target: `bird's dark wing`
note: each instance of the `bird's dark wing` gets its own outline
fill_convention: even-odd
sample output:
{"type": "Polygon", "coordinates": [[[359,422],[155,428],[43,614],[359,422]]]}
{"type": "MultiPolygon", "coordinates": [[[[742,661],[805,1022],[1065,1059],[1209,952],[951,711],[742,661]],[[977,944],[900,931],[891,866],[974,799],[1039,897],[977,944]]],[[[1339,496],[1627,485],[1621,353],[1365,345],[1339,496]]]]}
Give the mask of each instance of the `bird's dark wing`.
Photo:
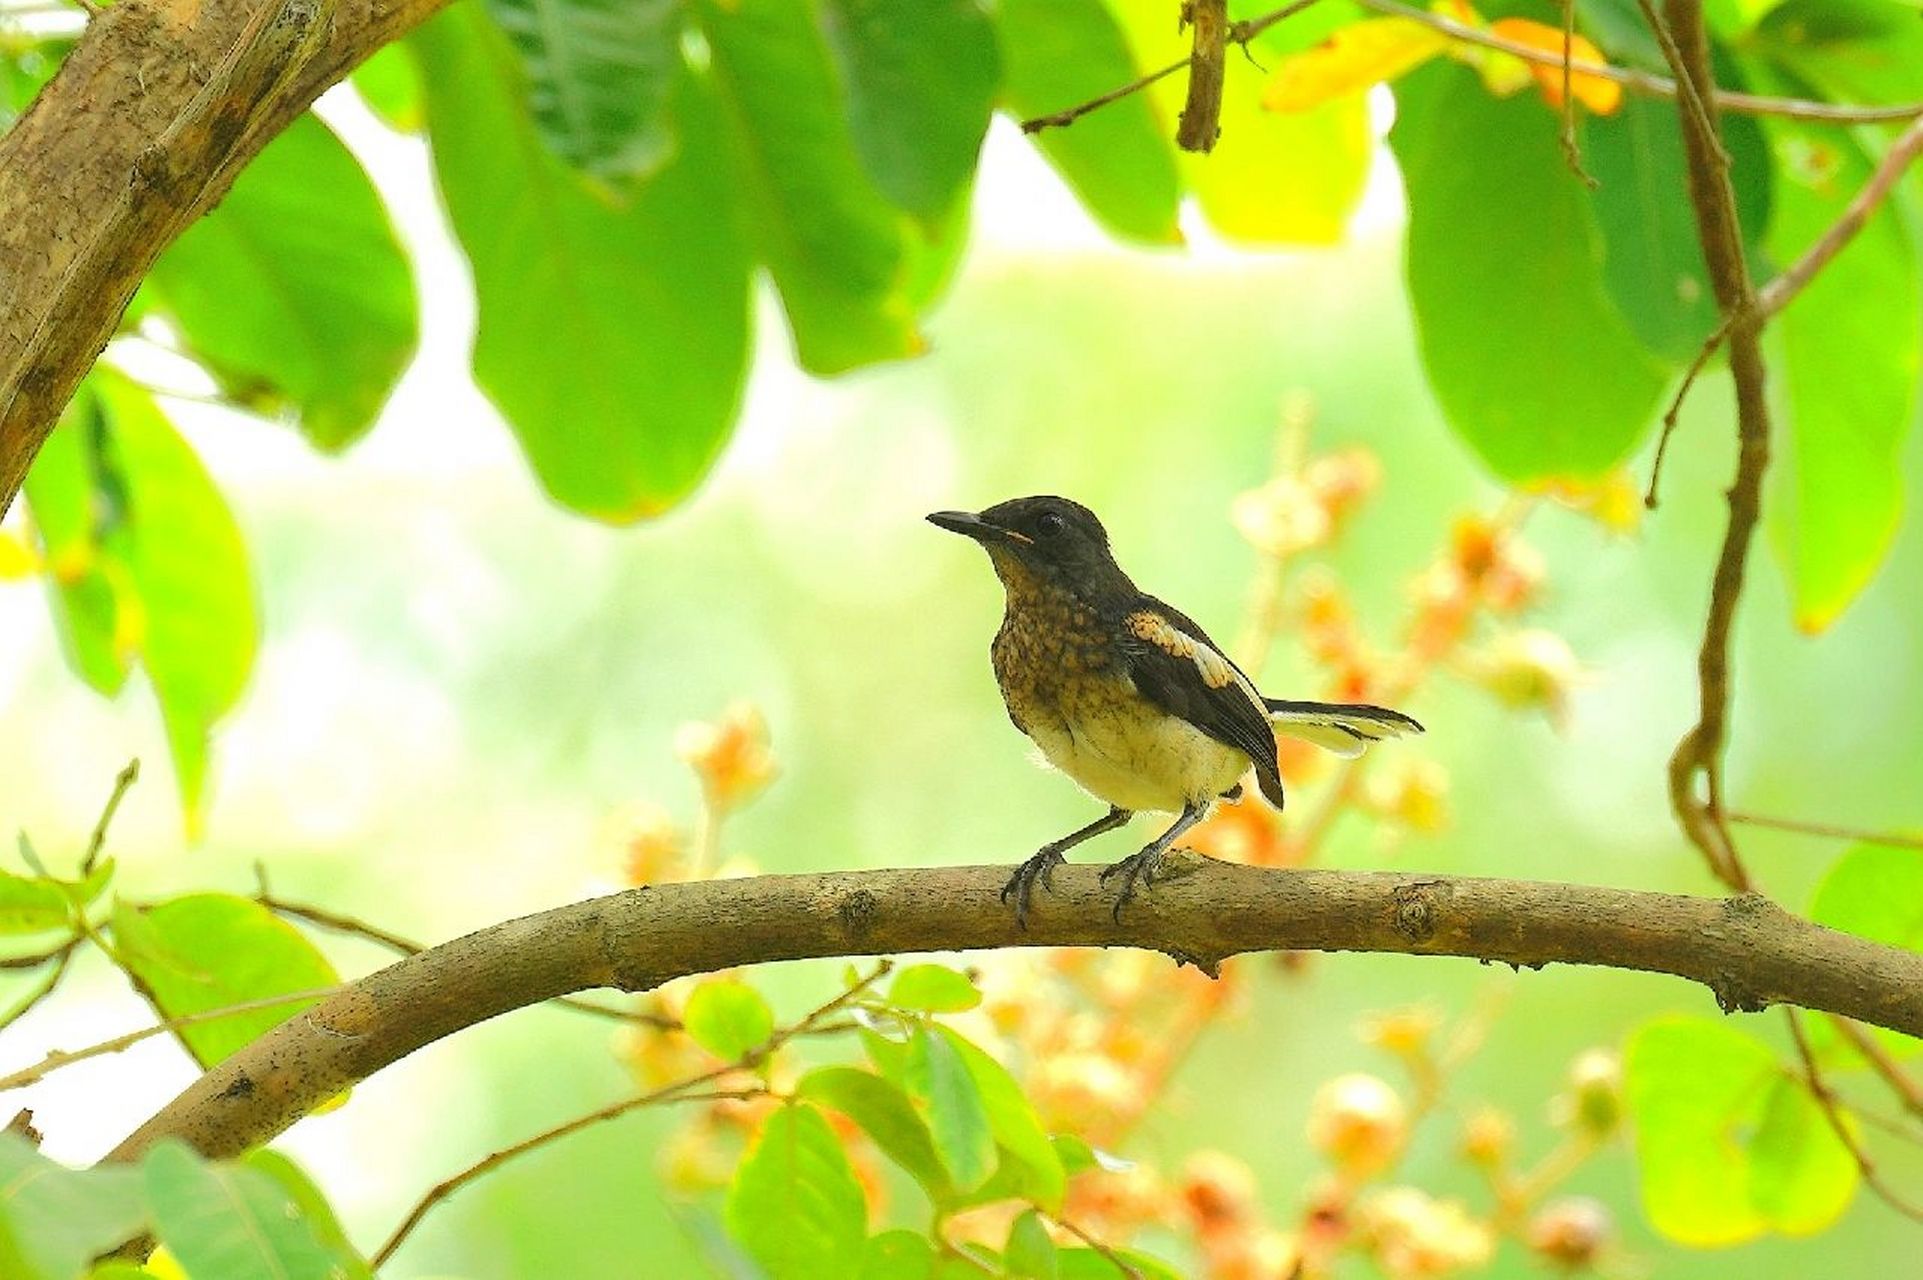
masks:
{"type": "Polygon", "coordinates": [[[1265,795],[1279,806],[1281,793],[1276,742],[1266,705],[1254,685],[1193,620],[1155,598],[1141,594],[1130,603],[1120,620],[1121,647],[1125,668],[1143,695],[1161,709],[1190,723],[1214,739],[1244,752],[1251,759],[1265,795]]]}

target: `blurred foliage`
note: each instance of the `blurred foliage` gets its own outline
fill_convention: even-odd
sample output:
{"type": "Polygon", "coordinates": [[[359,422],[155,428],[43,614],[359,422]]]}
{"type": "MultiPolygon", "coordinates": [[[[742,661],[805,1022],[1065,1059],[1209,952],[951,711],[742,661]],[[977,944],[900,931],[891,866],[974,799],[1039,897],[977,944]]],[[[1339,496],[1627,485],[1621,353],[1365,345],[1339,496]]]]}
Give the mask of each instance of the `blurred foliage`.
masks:
{"type": "MultiPolygon", "coordinates": [[[[619,1009],[618,1059],[642,1091],[623,1106],[690,1103],[694,1115],[661,1148],[661,1182],[707,1209],[698,1251],[732,1275],[897,1277],[1332,1276],[1361,1261],[1394,1280],[1483,1271],[1517,1250],[1546,1267],[1638,1273],[1607,1206],[1571,1185],[1631,1130],[1647,1221],[1668,1240],[1694,1247],[1827,1230],[1862,1184],[1851,1145],[1878,1116],[1855,1104],[1832,1126],[1823,1089],[1774,1042],[1705,1018],[1659,1017],[1572,1061],[1545,1133],[1519,1122],[1513,1097],[1461,1109],[1450,1099],[1501,1010],[1389,1009],[1362,1030],[1407,1080],[1336,1070],[1316,1082],[1300,1138],[1324,1164],[1293,1222],[1268,1211],[1243,1158],[1200,1146],[1176,1169],[1122,1157],[1190,1050],[1252,998],[1253,973],[1290,983],[1305,961],[1236,961],[1216,983],[1142,955],[1053,954],[857,975],[797,1022],[759,974],[680,982],[619,1009]],[[819,1037],[850,1048],[831,1062],[799,1051],[819,1037]],[[1422,1142],[1447,1142],[1446,1159],[1411,1160],[1422,1142]]],[[[770,276],[801,369],[827,377],[918,354],[965,245],[977,159],[993,113],[1050,117],[1187,55],[1165,0],[489,0],[464,0],[355,72],[355,88],[392,128],[424,134],[447,219],[476,284],[473,372],[556,503],[614,524],[661,514],[694,492],[731,436],[754,350],[754,278],[770,276]]],[[[1237,654],[1258,671],[1286,633],[1300,638],[1299,664],[1334,697],[1400,701],[1440,675],[1560,726],[1590,671],[1563,636],[1530,618],[1548,569],[1522,530],[1551,502],[1622,532],[1637,518],[1624,464],[1717,320],[1688,207],[1673,105],[1592,77],[1549,68],[1332,0],[1257,35],[1230,73],[1215,153],[1178,156],[1169,139],[1185,86],[1176,75],[1030,139],[1099,225],[1120,239],[1160,247],[1211,234],[1247,246],[1329,245],[1347,234],[1380,157],[1367,92],[1393,85],[1391,148],[1408,204],[1405,292],[1428,385],[1453,435],[1515,494],[1491,511],[1463,514],[1407,572],[1405,618],[1389,641],[1362,625],[1355,589],[1325,558],[1382,477],[1368,451],[1307,454],[1307,408],[1291,407],[1273,475],[1235,500],[1230,520],[1259,558],[1237,654]],[[1563,110],[1594,188],[1568,170],[1563,110]]],[[[40,576],[70,666],[108,696],[142,667],[163,715],[190,830],[204,811],[210,735],[249,681],[259,630],[248,551],[227,502],[157,399],[109,354],[40,453],[26,488],[32,536],[0,535],[0,577],[40,576]]],[[[376,187],[324,123],[306,117],[273,143],[155,266],[124,327],[197,361],[227,402],[292,422],[316,449],[346,450],[369,431],[417,347],[415,272],[376,187]]],[[[1769,331],[1786,447],[1766,514],[1804,630],[1831,626],[1878,572],[1898,527],[1923,347],[1916,182],[1907,182],[1769,331]]],[[[213,1064],[293,1014],[337,969],[265,893],[133,896],[110,859],[52,871],[22,837],[20,870],[0,872],[0,962],[50,975],[0,1027],[52,992],[77,951],[99,952],[155,1009],[198,1064],[213,1064]]],[[[370,1275],[318,1188],[281,1154],[216,1164],[162,1145],[137,1169],[68,1170],[0,1133],[0,1276],[76,1280],[99,1253],[144,1230],[163,1246],[147,1267],[103,1262],[92,1275],[213,1279],[370,1275]]],[[[1864,106],[1923,99],[1923,27],[1899,0],[1712,0],[1717,76],[1726,87],[1864,106]]],[[[1887,129],[1725,114],[1725,138],[1753,271],[1764,280],[1803,253],[1843,212],[1888,146],[1887,129]]],[[[1453,821],[1449,770],[1422,756],[1336,767],[1300,748],[1283,765],[1315,798],[1298,821],[1251,803],[1223,806],[1193,839],[1205,854],[1271,867],[1316,861],[1346,814],[1387,843],[1436,835],[1453,821]]],[[[701,798],[691,823],[651,808],[627,832],[630,883],[749,872],[721,831],[777,774],[765,719],[747,703],[675,735],[701,798]]],[[[1864,844],[1841,858],[1814,895],[1815,920],[1897,946],[1923,946],[1915,855],[1864,844]]],[[[72,42],[0,11],[0,129],[14,122],[72,42]]],[[[1667,73],[1633,4],[1578,0],[1573,56],[1667,73]]],[[[1559,54],[1561,13],[1543,0],[1453,1],[1444,17],[1559,54]]],[[[1864,1054],[1820,1019],[1811,1036],[1824,1067],[1861,1074],[1864,1054]]],[[[1916,1043],[1881,1033],[1871,1043],[1902,1060],[1916,1043]]]]}

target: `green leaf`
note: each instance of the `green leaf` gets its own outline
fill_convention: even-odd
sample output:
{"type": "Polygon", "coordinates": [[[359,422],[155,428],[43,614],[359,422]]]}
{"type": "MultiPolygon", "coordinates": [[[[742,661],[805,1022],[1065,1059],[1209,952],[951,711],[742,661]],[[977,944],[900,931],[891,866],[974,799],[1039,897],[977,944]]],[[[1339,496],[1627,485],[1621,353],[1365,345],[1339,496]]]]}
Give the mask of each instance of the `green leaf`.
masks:
{"type": "MultiPolygon", "coordinates": [[[[1603,280],[1609,295],[1643,346],[1669,361],[1686,365],[1720,322],[1720,313],[1704,266],[1691,205],[1685,196],[1687,167],[1674,104],[1627,94],[1615,115],[1587,117],[1582,150],[1584,165],[1600,183],[1592,197],[1603,246],[1603,280]]],[[[1753,117],[1731,115],[1724,122],[1725,145],[1733,157],[1730,174],[1737,198],[1738,213],[1752,260],[1760,266],[1760,241],[1769,216],[1771,159],[1760,128],[1753,117]]]]}
{"type": "Polygon", "coordinates": [[[1662,371],[1635,340],[1602,289],[1597,231],[1582,187],[1569,173],[1559,152],[1556,115],[1534,93],[1494,99],[1467,67],[1437,62],[1397,84],[1398,118],[1391,137],[1410,201],[1406,273],[1427,377],[1449,424],[1498,475],[1511,482],[1600,475],[1625,457],[1645,434],[1665,381],[1662,371]]]}
{"type": "Polygon", "coordinates": [[[804,1076],[795,1089],[798,1096],[842,1113],[860,1127],[888,1157],[917,1180],[937,1205],[952,1197],[954,1187],[933,1144],[928,1126],[899,1086],[881,1076],[855,1068],[830,1066],[816,1069],[804,1076]]]}
{"type": "MultiPolygon", "coordinates": [[[[1227,239],[1253,244],[1333,244],[1340,240],[1366,186],[1374,150],[1366,97],[1357,93],[1304,112],[1274,113],[1261,106],[1266,76],[1239,61],[1225,75],[1219,138],[1211,153],[1178,157],[1182,175],[1212,227],[1227,239]]],[[[1163,0],[1125,0],[1117,6],[1139,63],[1156,68],[1188,57],[1192,38],[1170,21],[1163,0]]],[[[1296,16],[1260,35],[1249,51],[1264,66],[1315,45],[1360,15],[1351,5],[1328,3],[1296,16]]],[[[1187,90],[1184,76],[1166,77],[1150,89],[1165,119],[1178,119],[1187,90]]]]}
{"type": "Polygon", "coordinates": [[[816,1277],[853,1274],[861,1264],[866,1236],[867,1205],[851,1165],[826,1120],[809,1104],[800,1101],[773,1113],[744,1157],[728,1193],[724,1214],[729,1230],[773,1280],[812,1280],[816,1277]]]}
{"type": "Polygon", "coordinates": [[[146,1220],[139,1175],[134,1169],[106,1166],[81,1171],[71,1170],[41,1155],[23,1136],[0,1130],[0,1274],[11,1280],[72,1280],[86,1273],[90,1260],[140,1232],[146,1220]]]}
{"type": "MultiPolygon", "coordinates": [[[[1896,207],[1888,203],[1778,316],[1769,330],[1776,343],[1788,426],[1786,455],[1773,470],[1764,519],[1791,583],[1797,625],[1812,634],[1829,626],[1867,585],[1886,558],[1900,520],[1903,498],[1900,463],[1904,441],[1916,418],[1918,367],[1923,355],[1923,293],[1919,293],[1916,256],[1896,207]]],[[[1866,181],[1873,167],[1870,158],[1850,134],[1770,123],[1778,168],[1775,209],[1767,243],[1780,261],[1794,260],[1824,233],[1866,181]]]]}
{"type": "MultiPolygon", "coordinates": [[[[1170,139],[1172,129],[1145,94],[1133,94],[1080,118],[1071,127],[1046,129],[1032,136],[1038,146],[1096,219],[1116,236],[1152,243],[1178,243],[1181,238],[1177,223],[1182,188],[1170,139]]],[[[1019,118],[1052,114],[1083,103],[1139,76],[1142,72],[1120,27],[1100,0],[1001,0],[995,13],[1004,70],[1004,107],[1019,118]]]]}
{"type": "Polygon", "coordinates": [[[170,1139],[155,1146],[142,1161],[142,1173],[157,1235],[189,1275],[224,1280],[332,1280],[345,1275],[368,1276],[367,1269],[349,1270],[352,1261],[323,1244],[299,1203],[272,1176],[251,1167],[206,1162],[182,1142],[170,1139]]]}
{"type": "Polygon", "coordinates": [[[915,1232],[897,1229],[884,1232],[867,1240],[857,1280],[931,1280],[937,1264],[937,1256],[927,1239],[915,1232]]]}
{"type": "Polygon", "coordinates": [[[674,136],[667,116],[682,64],[680,43],[684,12],[681,0],[488,0],[487,10],[513,43],[524,67],[533,118],[544,143],[569,166],[604,178],[624,180],[654,173],[673,151],[674,136]]]}
{"type": "Polygon", "coordinates": [[[287,1195],[307,1222],[316,1240],[340,1261],[343,1269],[342,1280],[362,1280],[370,1275],[370,1270],[354,1249],[330,1204],[321,1190],[292,1159],[272,1149],[260,1148],[249,1153],[241,1159],[242,1164],[273,1179],[287,1195]]]}
{"type": "Polygon", "coordinates": [[[1923,26],[1915,7],[1875,0],[1789,0],[1769,12],[1748,44],[1758,53],[1832,101],[1868,104],[1899,103],[1923,98],[1923,26]]]}
{"type": "Polygon", "coordinates": [[[1707,1019],[1676,1017],[1648,1022],[1631,1037],[1625,1059],[1626,1094],[1636,1125],[1636,1146],[1646,1213],[1657,1230],[1679,1243],[1700,1246],[1740,1243],[1771,1230],[1800,1235],[1822,1229],[1840,1215],[1854,1193],[1858,1176],[1855,1164],[1802,1084],[1787,1074],[1767,1046],[1741,1031],[1707,1019]]]}
{"type": "Polygon", "coordinates": [[[965,974],[943,965],[925,963],[906,966],[896,976],[890,988],[888,1001],[899,1008],[938,1013],[962,1012],[975,1007],[981,1003],[981,994],[965,974]]]}
{"type": "Polygon", "coordinates": [[[238,701],[252,667],[259,634],[251,578],[240,530],[222,495],[189,445],[169,423],[146,390],[111,372],[94,373],[108,430],[108,453],[126,490],[127,520],[105,540],[107,553],[124,565],[139,607],[138,647],[161,708],[190,830],[197,828],[211,727],[238,701]]]}
{"type": "Polygon", "coordinates": [[[0,41],[0,132],[4,132],[30,104],[44,85],[58,69],[75,42],[69,36],[35,39],[10,29],[0,41]]]}
{"type": "Polygon", "coordinates": [[[760,993],[746,983],[734,978],[718,978],[701,983],[689,999],[683,1017],[683,1028],[697,1043],[718,1057],[730,1061],[738,1060],[766,1043],[773,1031],[774,1021],[772,1010],[760,993]]]}
{"type": "Polygon", "coordinates": [[[712,111],[685,77],[674,107],[682,142],[675,158],[618,205],[592,190],[542,146],[520,97],[512,50],[476,7],[455,5],[410,36],[424,71],[436,172],[454,229],[472,266],[480,311],[474,358],[476,379],[511,424],[543,485],[562,504],[605,520],[623,522],[658,514],[685,497],[711,466],[735,419],[748,350],[748,249],[732,210],[734,193],[716,156],[712,111]]]}
{"type": "Polygon", "coordinates": [[[1008,1275],[1028,1280],[1058,1280],[1060,1269],[1057,1248],[1039,1214],[1032,1209],[1018,1217],[1012,1225],[1003,1254],[1008,1275]]]}
{"type": "Polygon", "coordinates": [[[952,1043],[935,1028],[917,1026],[909,1042],[902,1086],[924,1111],[933,1145],[957,1192],[967,1193],[981,1186],[995,1170],[996,1145],[984,1099],[973,1075],[952,1043]]]}
{"type": "MultiPolygon", "coordinates": [[[[111,921],[116,951],[163,1017],[173,1018],[282,994],[327,988],[340,982],[336,971],[303,934],[256,902],[227,894],[205,893],[173,898],[146,909],[117,901],[111,921]]],[[[315,1002],[291,1001],[190,1025],[176,1033],[203,1067],[210,1067],[315,1002]]]]}
{"type": "Polygon", "coordinates": [[[829,43],[841,73],[854,146],[864,169],[880,190],[900,208],[924,220],[934,220],[950,210],[966,190],[974,171],[1000,78],[1000,60],[993,27],[975,0],[825,0],[822,9],[829,43]]]}
{"type": "Polygon", "coordinates": [[[1066,1177],[1061,1161],[1034,1108],[1012,1075],[995,1059],[951,1028],[939,1026],[932,1028],[933,1035],[949,1043],[965,1065],[981,1097],[995,1141],[1019,1165],[1021,1194],[1052,1213],[1061,1207],[1066,1177]]]}
{"type": "Polygon", "coordinates": [[[808,371],[830,375],[872,362],[918,354],[924,349],[907,289],[910,271],[907,222],[863,171],[858,159],[823,34],[814,20],[813,7],[786,0],[697,0],[695,11],[712,52],[711,79],[726,109],[739,191],[745,192],[759,254],[775,280],[794,336],[797,359],[808,371]]]}
{"type": "Polygon", "coordinates": [[[239,399],[271,406],[283,400],[298,409],[303,432],[321,449],[340,449],[366,433],[413,354],[418,336],[416,298],[410,267],[378,194],[356,160],[324,124],[310,114],[297,119],[246,166],[218,207],[190,226],[155,264],[150,278],[191,352],[239,399]]]}
{"type": "Polygon", "coordinates": [[[111,490],[101,472],[113,465],[107,457],[107,422],[95,382],[85,381],[42,446],[27,475],[24,490],[43,549],[52,616],[68,665],[98,692],[113,697],[123,686],[129,671],[128,657],[119,644],[119,595],[132,592],[124,565],[104,553],[101,543],[108,523],[125,519],[124,485],[115,476],[111,490]]]}
{"type": "Polygon", "coordinates": [[[381,47],[350,75],[352,84],[369,108],[391,128],[399,132],[411,134],[419,133],[426,127],[425,106],[420,75],[405,42],[395,42],[381,47]]]}
{"type": "Polygon", "coordinates": [[[0,869],[0,935],[22,935],[70,929],[75,903],[83,909],[96,901],[112,878],[114,867],[112,859],[105,859],[82,881],[65,881],[42,875],[23,877],[0,869]]]}

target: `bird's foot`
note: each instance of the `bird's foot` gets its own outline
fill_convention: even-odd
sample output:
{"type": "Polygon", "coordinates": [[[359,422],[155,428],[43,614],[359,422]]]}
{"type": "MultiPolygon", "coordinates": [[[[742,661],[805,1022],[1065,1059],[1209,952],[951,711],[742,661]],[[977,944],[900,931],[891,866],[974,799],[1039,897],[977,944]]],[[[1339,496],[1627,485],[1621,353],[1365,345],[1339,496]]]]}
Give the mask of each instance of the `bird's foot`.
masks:
{"type": "Polygon", "coordinates": [[[1025,930],[1027,916],[1037,881],[1052,894],[1052,878],[1055,867],[1065,864],[1064,854],[1050,844],[1019,865],[1001,892],[1001,900],[1005,903],[1014,895],[1016,921],[1019,927],[1025,930]]]}
{"type": "Polygon", "coordinates": [[[1138,852],[1112,864],[1101,871],[1099,880],[1105,884],[1113,876],[1123,876],[1123,883],[1112,910],[1113,919],[1119,924],[1122,908],[1134,898],[1138,882],[1145,888],[1151,887],[1159,876],[1165,851],[1157,845],[1152,844],[1138,852]]]}

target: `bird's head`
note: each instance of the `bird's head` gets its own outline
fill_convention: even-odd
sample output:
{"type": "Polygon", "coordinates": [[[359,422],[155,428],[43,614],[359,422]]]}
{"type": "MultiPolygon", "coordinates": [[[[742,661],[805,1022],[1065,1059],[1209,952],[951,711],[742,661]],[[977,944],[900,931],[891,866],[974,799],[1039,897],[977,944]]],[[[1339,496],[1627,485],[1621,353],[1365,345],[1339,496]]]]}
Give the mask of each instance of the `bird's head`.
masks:
{"type": "Polygon", "coordinates": [[[1127,583],[1111,554],[1105,530],[1092,510],[1059,496],[1043,495],[1007,500],[978,512],[944,511],[930,514],[927,519],[938,527],[969,537],[984,546],[1002,579],[1012,587],[1019,579],[1034,578],[1081,592],[1127,583]]]}

